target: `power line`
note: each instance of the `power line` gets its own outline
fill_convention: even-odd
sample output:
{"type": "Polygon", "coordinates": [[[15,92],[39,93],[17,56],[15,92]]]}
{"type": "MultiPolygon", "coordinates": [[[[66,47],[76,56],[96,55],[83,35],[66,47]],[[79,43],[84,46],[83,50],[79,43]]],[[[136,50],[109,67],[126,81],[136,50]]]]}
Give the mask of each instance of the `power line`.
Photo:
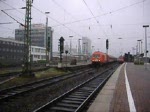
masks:
{"type": "Polygon", "coordinates": [[[26,26],[11,16],[3,10],[1,10],[1,11],[11,18],[22,26],[26,26]]]}
{"type": "MultiPolygon", "coordinates": [[[[100,15],[87,18],[83,19],[70,22],[64,23],[64,25],[66,25],[80,22],[85,21],[87,21],[91,19],[97,18],[108,15],[108,14],[112,14],[125,9],[133,6],[144,2],[142,1],[138,2],[122,7],[115,10],[113,10],[109,12],[104,13],[100,15]]],[[[54,25],[53,27],[62,26],[60,25],[54,25]]],[[[145,0],[145,1],[146,1],[147,0],[145,0]]]]}
{"type": "MultiPolygon", "coordinates": [[[[74,31],[70,28],[64,25],[64,24],[53,18],[48,15],[48,19],[49,18],[62,26],[63,26],[71,31],[75,34],[81,37],[83,37],[83,36],[74,31]]],[[[45,15],[45,13],[39,9],[34,6],[32,7],[41,13],[45,15]]]]}
{"type": "MultiPolygon", "coordinates": [[[[23,15],[25,14],[20,11],[16,9],[18,8],[16,8],[3,1],[0,1],[1,2],[8,6],[12,8],[13,9],[3,9],[4,11],[8,10],[6,11],[10,10],[14,10],[18,12],[23,15]]],[[[21,20],[26,21],[22,18],[18,17],[14,15],[15,17],[21,20]]]]}
{"type": "MultiPolygon", "coordinates": [[[[23,14],[23,15],[25,14],[20,11],[16,9],[18,8],[16,8],[3,1],[0,1],[1,2],[10,7],[14,10],[15,10],[21,14],[23,14]]],[[[8,10],[7,8],[6,10],[8,10]]],[[[5,10],[5,9],[4,8],[4,10],[5,10]]]]}
{"type": "MultiPolygon", "coordinates": [[[[49,16],[48,15],[49,18],[58,23],[65,27],[77,35],[82,37],[82,36],[68,27],[66,26],[62,23],[61,23],[55,19],[49,16]]],[[[0,2],[2,2],[8,6],[12,8],[20,13],[24,15],[25,14],[19,11],[14,7],[8,4],[3,1],[0,2]]],[[[33,8],[42,13],[45,15],[46,14],[34,6],[33,7],[33,8]]],[[[15,19],[9,15],[9,17],[10,17],[18,23],[21,24],[20,22],[19,22],[15,19]]],[[[25,2],[25,1],[24,0],[24,2],[25,2]]],[[[55,3],[56,3],[56,2],[55,1],[55,3]]],[[[5,11],[5,13],[6,13],[6,12],[5,11]]],[[[68,12],[68,14],[69,14],[69,13],[68,12]]],[[[7,13],[7,15],[8,15],[8,14],[7,13]]],[[[73,16],[72,15],[72,17],[73,17],[73,16]]],[[[60,35],[60,34],[59,33],[59,35],[60,35]]]]}
{"type": "Polygon", "coordinates": [[[12,24],[14,22],[7,22],[3,23],[0,23],[0,25],[7,24],[12,24]]]}
{"type": "Polygon", "coordinates": [[[65,10],[67,9],[64,8],[54,0],[51,1],[56,4],[56,5],[62,9],[69,15],[74,19],[76,20],[76,19],[72,14],[65,10]]]}
{"type": "MultiPolygon", "coordinates": [[[[91,10],[85,1],[86,0],[83,0],[84,3],[94,18],[96,22],[99,26],[100,27],[101,27],[99,22],[96,18],[91,10]]],[[[107,33],[103,30],[104,33],[106,37],[109,37],[105,34],[107,33]]]]}

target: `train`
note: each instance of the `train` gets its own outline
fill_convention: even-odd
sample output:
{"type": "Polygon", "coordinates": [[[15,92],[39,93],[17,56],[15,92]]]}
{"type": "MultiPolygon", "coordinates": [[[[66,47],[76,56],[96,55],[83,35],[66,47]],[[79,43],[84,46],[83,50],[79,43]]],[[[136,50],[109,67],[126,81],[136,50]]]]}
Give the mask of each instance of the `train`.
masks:
{"type": "Polygon", "coordinates": [[[124,63],[124,56],[120,56],[117,60],[119,64],[120,62],[120,64],[124,63]]]}
{"type": "Polygon", "coordinates": [[[107,54],[99,51],[96,51],[92,54],[91,59],[92,65],[102,65],[114,62],[118,61],[117,60],[117,58],[113,56],[107,54]]]}

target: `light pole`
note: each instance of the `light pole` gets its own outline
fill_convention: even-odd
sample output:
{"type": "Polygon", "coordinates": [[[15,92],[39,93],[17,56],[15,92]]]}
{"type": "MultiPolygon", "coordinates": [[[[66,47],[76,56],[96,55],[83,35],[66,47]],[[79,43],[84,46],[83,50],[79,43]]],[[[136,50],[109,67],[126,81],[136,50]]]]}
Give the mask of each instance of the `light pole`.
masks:
{"type": "Polygon", "coordinates": [[[143,43],[141,38],[141,55],[143,52],[142,47],[142,43],[143,43]]]}
{"type": "Polygon", "coordinates": [[[138,45],[136,45],[136,55],[138,55],[138,45]]]}
{"type": "Polygon", "coordinates": [[[72,40],[73,36],[68,36],[71,38],[70,41],[70,57],[72,53],[71,54],[72,46],[72,40]]]}
{"type": "Polygon", "coordinates": [[[48,18],[47,14],[51,13],[49,12],[45,12],[46,16],[46,40],[45,38],[46,42],[46,62],[49,63],[49,57],[48,44],[48,18]]]}
{"type": "MultiPolygon", "coordinates": [[[[120,55],[122,55],[121,48],[121,41],[120,44],[120,55]]],[[[120,40],[123,38],[118,38],[120,40]]]]}
{"type": "Polygon", "coordinates": [[[84,46],[83,53],[85,56],[85,44],[87,43],[83,43],[84,46]]]}
{"type": "Polygon", "coordinates": [[[86,55],[88,55],[88,41],[86,44],[86,55]]]}
{"type": "Polygon", "coordinates": [[[78,39],[78,55],[81,55],[81,49],[80,40],[81,40],[83,39],[78,39]]]}
{"type": "Polygon", "coordinates": [[[140,43],[138,43],[139,49],[139,54],[141,54],[141,45],[140,47],[141,40],[136,40],[140,43]]]}
{"type": "Polygon", "coordinates": [[[66,56],[66,69],[67,67],[67,58],[68,50],[65,50],[66,56]]]}
{"type": "MultiPolygon", "coordinates": [[[[147,47],[147,32],[146,28],[150,26],[148,25],[143,25],[143,28],[145,28],[145,51],[146,63],[148,62],[147,57],[147,52],[148,54],[147,47]]],[[[147,68],[146,66],[145,68],[147,68]]]]}
{"type": "Polygon", "coordinates": [[[95,46],[92,46],[92,54],[94,50],[94,48],[95,46]]]}

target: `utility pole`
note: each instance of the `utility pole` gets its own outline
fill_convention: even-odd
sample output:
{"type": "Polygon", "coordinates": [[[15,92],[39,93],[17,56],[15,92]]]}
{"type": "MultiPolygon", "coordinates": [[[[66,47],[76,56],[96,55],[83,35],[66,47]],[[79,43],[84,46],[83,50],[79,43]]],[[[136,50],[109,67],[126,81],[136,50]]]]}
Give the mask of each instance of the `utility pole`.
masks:
{"type": "MultiPolygon", "coordinates": [[[[46,15],[46,40],[45,38],[46,44],[46,63],[49,64],[49,43],[48,45],[49,42],[47,41],[50,41],[50,36],[48,39],[48,16],[46,15]]],[[[45,12],[45,14],[48,14],[51,12],[45,12]]]]}
{"type": "Polygon", "coordinates": [[[143,43],[141,39],[141,55],[143,52],[142,47],[142,43],[143,43]]]}
{"type": "Polygon", "coordinates": [[[106,39],[106,48],[107,60],[108,62],[108,55],[109,43],[108,39],[106,39]]]}
{"type": "Polygon", "coordinates": [[[70,41],[70,58],[72,54],[72,40],[73,36],[68,36],[71,38],[70,41]]]}
{"type": "MultiPolygon", "coordinates": [[[[147,52],[148,54],[147,47],[147,33],[146,28],[150,26],[148,25],[143,25],[143,26],[145,29],[145,51],[146,63],[148,63],[147,52]]],[[[145,67],[146,69],[148,68],[146,67],[145,67]]]]}
{"type": "Polygon", "coordinates": [[[82,39],[78,39],[78,54],[80,57],[81,53],[81,49],[80,40],[82,39]]]}
{"type": "Polygon", "coordinates": [[[136,40],[140,43],[138,43],[139,49],[139,56],[141,53],[141,45],[140,47],[141,40],[136,40]]]}
{"type": "Polygon", "coordinates": [[[86,47],[85,49],[86,45],[85,47],[86,43],[83,43],[83,47],[84,47],[83,52],[84,56],[86,52],[86,47]]]}
{"type": "Polygon", "coordinates": [[[29,75],[31,75],[31,18],[32,20],[31,15],[31,9],[33,1],[34,0],[26,0],[26,7],[25,22],[25,28],[24,43],[24,62],[23,73],[29,75]]]}

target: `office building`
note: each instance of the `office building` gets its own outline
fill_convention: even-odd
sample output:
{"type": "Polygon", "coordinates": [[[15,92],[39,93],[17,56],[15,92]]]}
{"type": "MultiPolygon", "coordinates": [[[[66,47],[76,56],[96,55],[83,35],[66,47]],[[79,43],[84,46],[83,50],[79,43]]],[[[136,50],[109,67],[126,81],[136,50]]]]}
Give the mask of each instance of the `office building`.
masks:
{"type": "Polygon", "coordinates": [[[91,40],[90,39],[86,37],[82,37],[82,54],[85,55],[90,55],[91,53],[91,40]]]}
{"type": "MultiPolygon", "coordinates": [[[[31,27],[31,45],[36,46],[42,47],[46,47],[46,26],[43,24],[32,24],[31,27]]],[[[15,40],[22,41],[24,41],[24,35],[25,37],[24,32],[24,27],[20,26],[19,25],[19,29],[15,29],[15,40]]],[[[47,29],[48,33],[48,37],[50,37],[50,43],[52,46],[53,35],[53,31],[51,27],[48,27],[47,29]]],[[[51,45],[50,47],[52,47],[51,45]]]]}

